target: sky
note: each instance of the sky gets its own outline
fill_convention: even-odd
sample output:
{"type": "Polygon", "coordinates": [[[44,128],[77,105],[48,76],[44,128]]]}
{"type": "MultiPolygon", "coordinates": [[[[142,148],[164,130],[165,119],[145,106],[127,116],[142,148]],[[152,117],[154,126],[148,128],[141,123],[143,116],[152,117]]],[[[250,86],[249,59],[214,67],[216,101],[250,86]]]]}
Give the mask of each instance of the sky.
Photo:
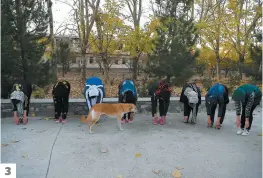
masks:
{"type": "MultiPolygon", "coordinates": [[[[52,8],[53,12],[54,28],[54,33],[59,32],[63,29],[62,24],[66,24],[66,23],[70,24],[74,23],[73,20],[72,16],[70,16],[72,8],[68,5],[65,3],[72,4],[72,0],[53,0],[53,4],[52,8]]],[[[140,26],[142,26],[147,22],[149,21],[149,16],[151,13],[151,7],[150,0],[142,0],[142,5],[143,13],[141,18],[141,22],[140,26]]],[[[122,11],[122,13],[127,14],[128,16],[129,12],[127,5],[122,11]]],[[[104,0],[101,0],[101,6],[104,2],[104,0]]]]}

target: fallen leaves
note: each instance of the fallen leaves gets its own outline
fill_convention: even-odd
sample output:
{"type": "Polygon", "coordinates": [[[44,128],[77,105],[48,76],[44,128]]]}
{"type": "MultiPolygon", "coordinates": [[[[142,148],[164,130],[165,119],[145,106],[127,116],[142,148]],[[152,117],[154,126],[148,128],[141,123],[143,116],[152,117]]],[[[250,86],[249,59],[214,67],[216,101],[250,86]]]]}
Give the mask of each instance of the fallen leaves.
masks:
{"type": "Polygon", "coordinates": [[[2,147],[4,147],[8,146],[8,144],[1,144],[2,147]]]}
{"type": "Polygon", "coordinates": [[[12,143],[16,143],[20,141],[21,140],[12,140],[12,143]]]}
{"type": "Polygon", "coordinates": [[[263,136],[263,133],[259,133],[258,136],[263,136]]]}
{"type": "Polygon", "coordinates": [[[156,169],[155,168],[152,172],[156,174],[159,174],[160,172],[160,170],[156,169]]]}
{"type": "Polygon", "coordinates": [[[23,158],[27,158],[27,155],[22,155],[23,158]]]}
{"type": "Polygon", "coordinates": [[[172,176],[175,178],[181,178],[181,174],[179,170],[176,170],[172,172],[172,176]]]}
{"type": "Polygon", "coordinates": [[[101,153],[107,153],[109,151],[107,149],[103,148],[99,151],[101,151],[101,153]]]}
{"type": "Polygon", "coordinates": [[[37,115],[34,113],[32,113],[32,116],[35,117],[37,115]]]}
{"type": "Polygon", "coordinates": [[[140,157],[142,155],[140,153],[136,153],[135,157],[140,157]]]}
{"type": "Polygon", "coordinates": [[[123,178],[123,176],[122,175],[118,175],[117,178],[123,178]]]}

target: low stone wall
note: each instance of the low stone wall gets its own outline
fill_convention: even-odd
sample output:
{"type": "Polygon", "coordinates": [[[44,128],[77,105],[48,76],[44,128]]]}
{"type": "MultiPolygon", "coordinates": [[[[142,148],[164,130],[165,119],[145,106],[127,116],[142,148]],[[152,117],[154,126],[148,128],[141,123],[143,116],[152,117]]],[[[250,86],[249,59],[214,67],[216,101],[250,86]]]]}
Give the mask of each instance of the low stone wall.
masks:
{"type": "MultiPolygon", "coordinates": [[[[53,100],[51,99],[33,99],[31,100],[30,109],[30,115],[31,117],[33,113],[36,116],[45,116],[50,117],[54,115],[54,109],[53,100]]],[[[69,104],[69,111],[68,115],[79,115],[86,114],[87,112],[87,107],[84,99],[70,99],[69,104]]],[[[151,105],[150,98],[139,98],[137,102],[137,109],[139,113],[151,113],[151,105]]],[[[12,112],[12,106],[9,99],[4,99],[2,100],[1,101],[1,116],[2,118],[7,117],[11,117],[13,113],[12,112]]],[[[183,115],[183,104],[179,102],[179,97],[172,97],[171,100],[168,113],[169,112],[174,113],[182,113],[183,115]]],[[[103,102],[108,103],[117,103],[119,99],[115,98],[104,98],[103,102]]],[[[202,102],[199,108],[199,111],[203,111],[204,112],[206,111],[204,98],[203,96],[202,101],[202,102]]],[[[234,108],[234,104],[232,100],[230,98],[230,102],[227,106],[227,110],[233,110],[234,108]]]]}

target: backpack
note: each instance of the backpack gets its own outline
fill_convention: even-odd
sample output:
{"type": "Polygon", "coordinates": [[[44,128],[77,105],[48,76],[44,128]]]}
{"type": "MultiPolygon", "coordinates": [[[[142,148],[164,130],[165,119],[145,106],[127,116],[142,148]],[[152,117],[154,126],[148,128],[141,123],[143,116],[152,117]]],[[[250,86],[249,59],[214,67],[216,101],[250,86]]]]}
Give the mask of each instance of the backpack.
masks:
{"type": "Polygon", "coordinates": [[[188,87],[185,89],[184,95],[188,98],[189,103],[193,104],[197,104],[199,101],[198,97],[198,93],[194,91],[193,90],[192,88],[188,87]]]}
{"type": "Polygon", "coordinates": [[[89,97],[92,97],[99,96],[99,92],[98,88],[94,85],[92,85],[88,88],[88,92],[87,90],[89,97]]]}

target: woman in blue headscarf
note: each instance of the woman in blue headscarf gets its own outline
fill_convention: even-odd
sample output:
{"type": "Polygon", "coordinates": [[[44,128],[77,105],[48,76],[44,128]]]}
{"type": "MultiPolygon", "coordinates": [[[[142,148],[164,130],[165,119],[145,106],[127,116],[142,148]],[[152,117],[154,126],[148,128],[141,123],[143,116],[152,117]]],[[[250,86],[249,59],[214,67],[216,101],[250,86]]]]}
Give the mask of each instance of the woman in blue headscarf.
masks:
{"type": "Polygon", "coordinates": [[[104,84],[100,78],[93,76],[95,77],[91,77],[86,80],[84,90],[84,96],[86,100],[88,106],[89,111],[91,107],[98,103],[102,103],[103,99],[105,96],[104,84]]]}
{"type": "MultiPolygon", "coordinates": [[[[131,80],[125,80],[121,82],[119,86],[119,93],[118,91],[119,98],[119,102],[122,103],[131,103],[136,105],[137,99],[137,93],[135,85],[133,81],[131,80]]],[[[132,113],[128,113],[128,123],[132,123],[133,119],[133,117],[132,113]]],[[[122,123],[126,123],[126,113],[122,119],[122,123]]]]}

